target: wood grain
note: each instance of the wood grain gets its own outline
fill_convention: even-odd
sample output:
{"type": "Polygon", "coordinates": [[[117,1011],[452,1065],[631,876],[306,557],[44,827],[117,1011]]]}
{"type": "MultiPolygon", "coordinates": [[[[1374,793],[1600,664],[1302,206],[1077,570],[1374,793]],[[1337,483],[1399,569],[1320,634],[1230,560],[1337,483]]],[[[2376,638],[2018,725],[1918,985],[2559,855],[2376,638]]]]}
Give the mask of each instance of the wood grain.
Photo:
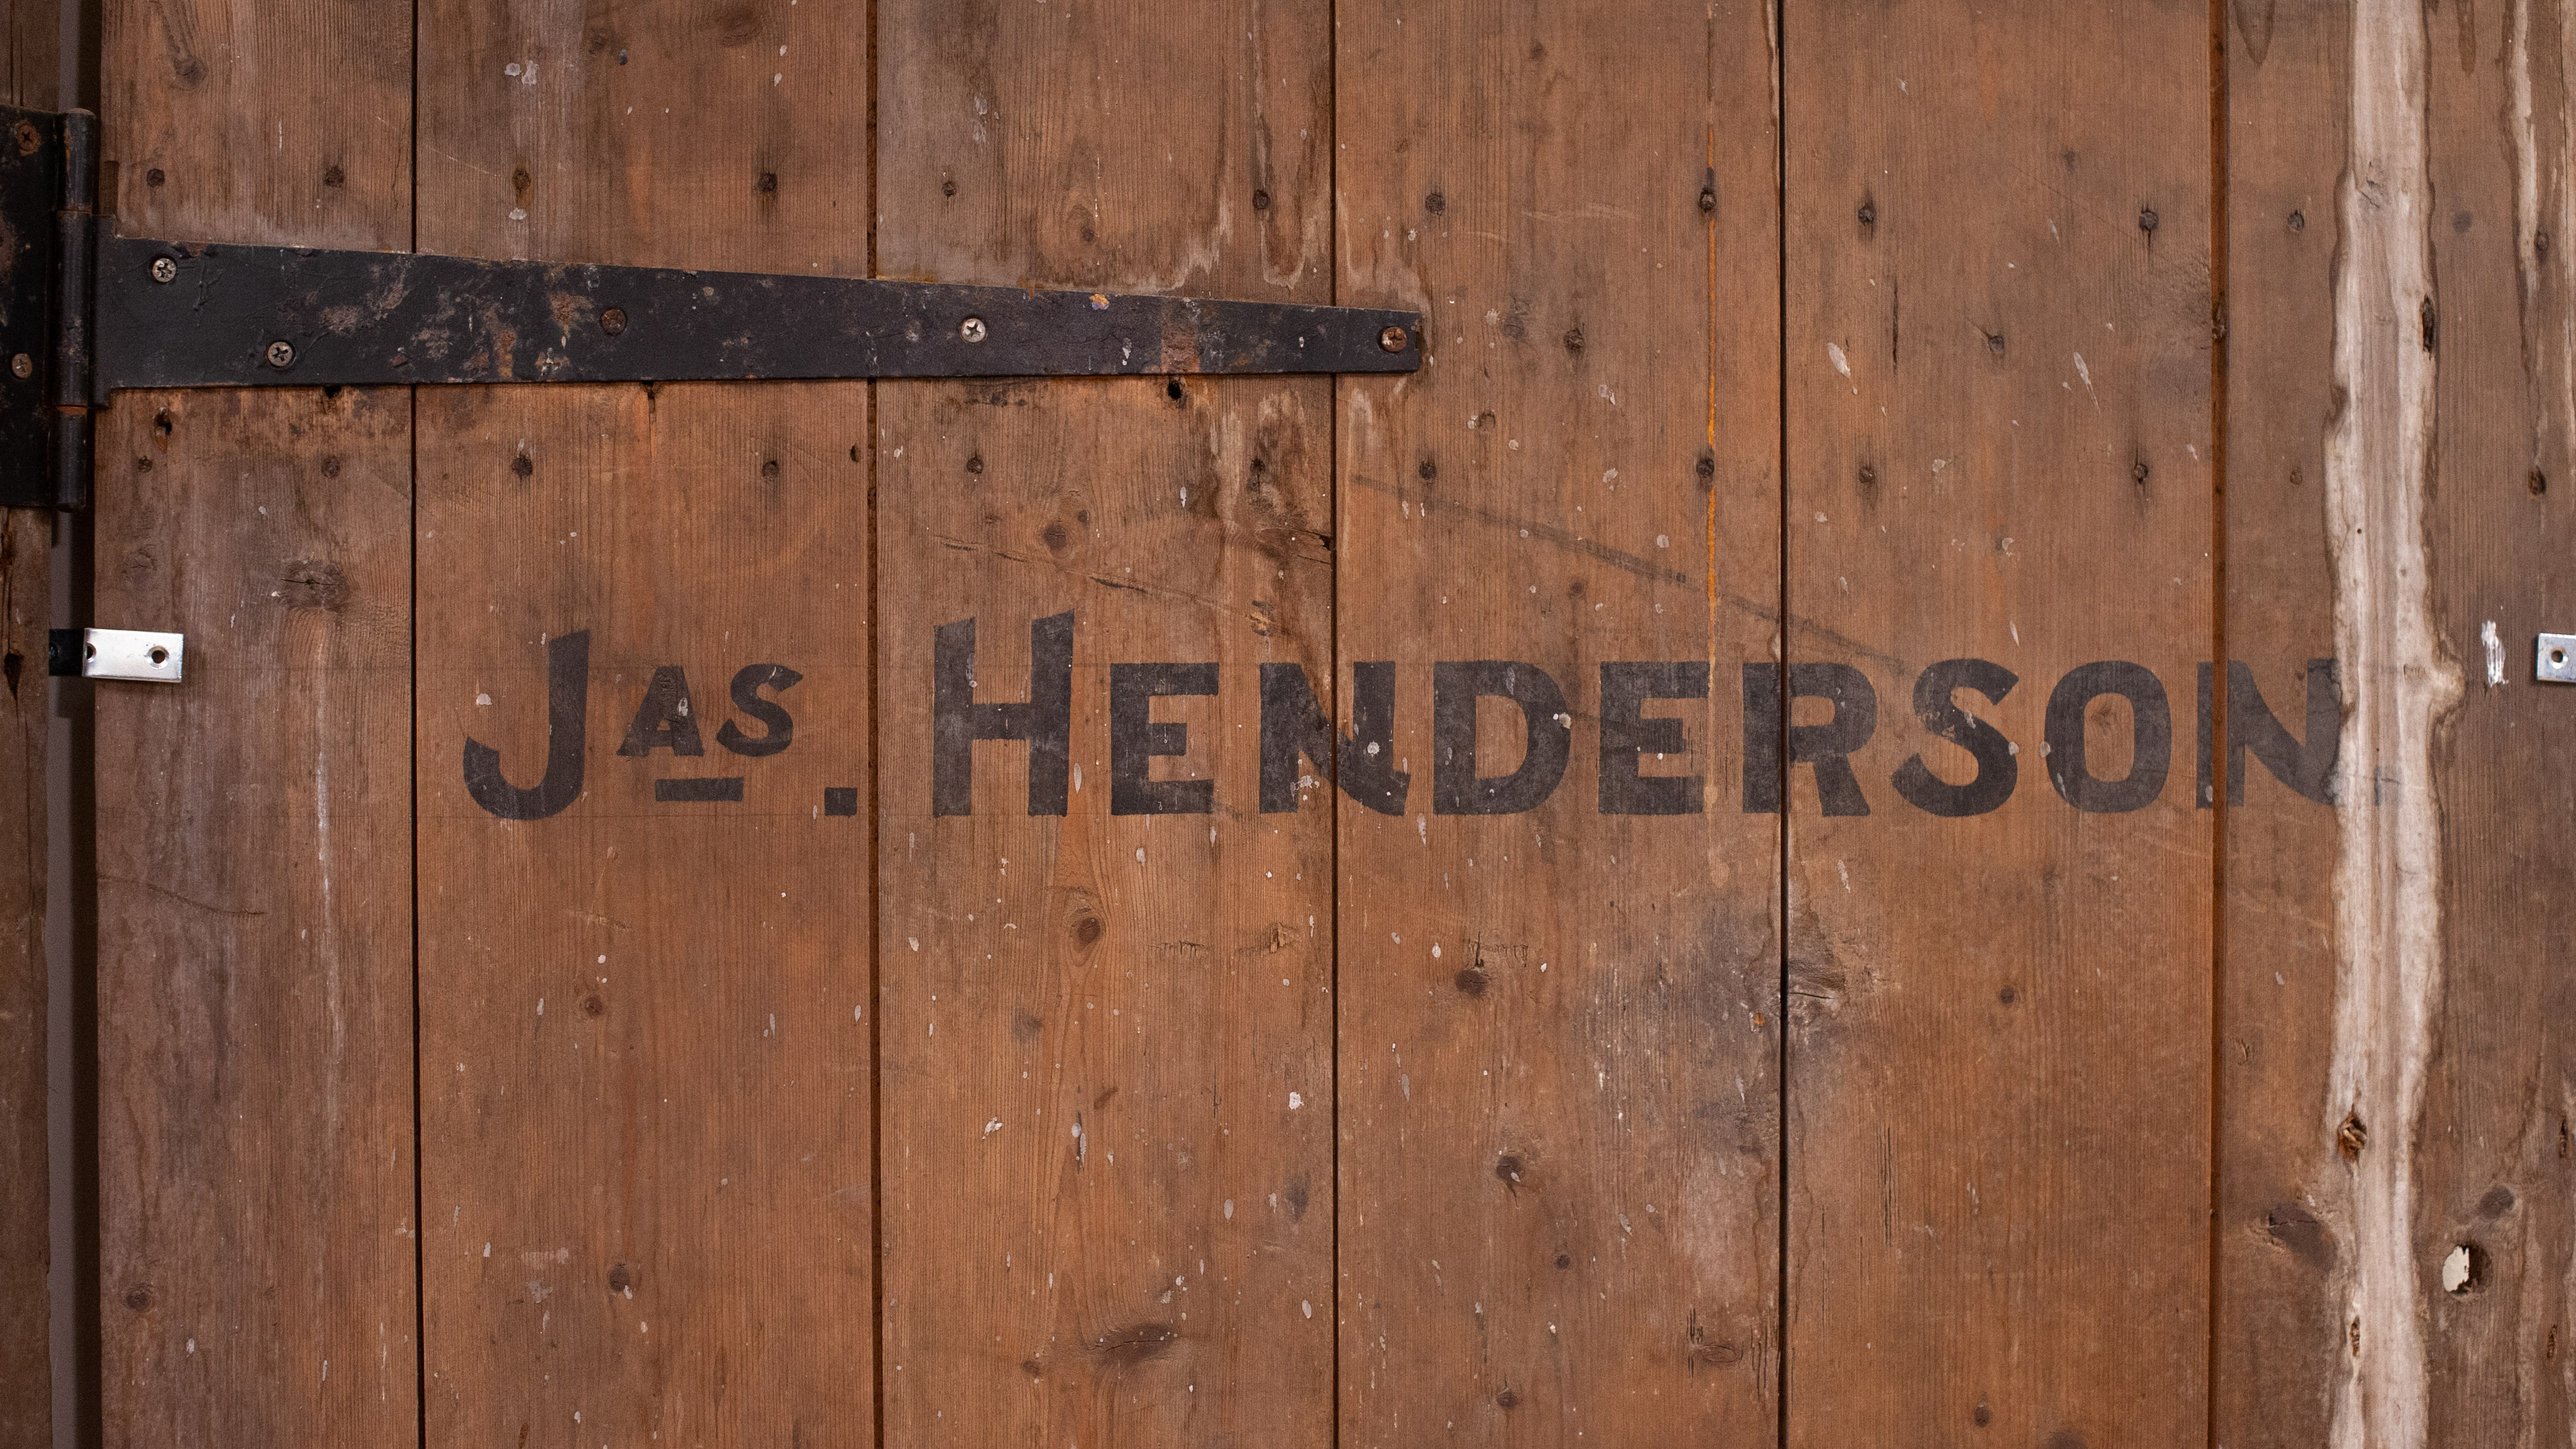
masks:
{"type": "MultiPolygon", "coordinates": [[[[105,1437],[111,1442],[389,1442],[416,1436],[416,1389],[409,755],[411,577],[408,397],[301,391],[256,395],[123,394],[99,422],[96,616],[101,625],[183,630],[191,642],[184,686],[106,685],[96,690],[100,1223],[105,1437]]],[[[130,231],[251,241],[399,247],[409,241],[409,8],[384,4],[217,4],[110,4],[104,11],[104,154],[122,180],[119,209],[130,231]]]]}
{"type": "Polygon", "coordinates": [[[47,844],[46,748],[50,714],[45,645],[51,610],[49,551],[54,519],[42,510],[0,510],[0,1449],[46,1449],[52,1439],[49,1152],[47,1112],[48,963],[46,950],[47,844]]]}
{"type": "Polygon", "coordinates": [[[2531,683],[2534,635],[2565,628],[2570,450],[2569,255],[2570,16],[2556,4],[2517,5],[2489,14],[2324,2],[2287,8],[2266,33],[2239,25],[2230,54],[2232,297],[2243,298],[2231,336],[2230,650],[2269,631],[2334,634],[2340,654],[2367,651],[2343,679],[2348,721],[2334,818],[2268,830],[2251,808],[2230,814],[2221,1356],[2243,1344],[2246,1364],[2221,1402],[2219,1434],[2263,1446],[2362,1434],[2381,1441],[2568,1443],[2571,1248],[2568,1123],[2576,1104],[2562,1022],[2570,1006],[2565,936],[2537,906],[2570,888],[2559,825],[2574,802],[2557,766],[2569,739],[2561,690],[2531,683]],[[2383,539],[2383,510],[2411,509],[2432,646],[2415,669],[2394,653],[2404,599],[2356,592],[2331,537],[2358,501],[2383,539]],[[2430,868],[2367,884],[2371,918],[2430,910],[2429,951],[2355,931],[2353,860],[2372,858],[2414,810],[2430,868]],[[2333,469],[2353,431],[2396,429],[2408,416],[2375,380],[2406,364],[2421,369],[2428,446],[2344,482],[2333,469]],[[2448,671],[2465,685],[2453,710],[2424,705],[2401,676],[2448,671]],[[2390,257],[2422,256],[2426,285],[2409,285],[2390,257]],[[2293,113],[2310,119],[2294,134],[2262,125],[2293,113]]]}
{"type": "MultiPolygon", "coordinates": [[[[2225,807],[2217,1088],[2220,1102],[2218,1234],[2214,1314],[2214,1438],[2251,1449],[2327,1443],[2332,1386],[2349,1370],[2346,1169],[2335,1140],[2343,1113],[2329,1111],[2327,1073],[2338,971],[2333,937],[2336,812],[2296,797],[2260,767],[2248,767],[2243,799],[2225,807]]],[[[2334,653],[2334,614],[2325,507],[2325,434],[2333,413],[2334,269],[2341,250],[2337,191],[2347,158],[2350,6],[2342,0],[2313,0],[2230,14],[2227,43],[2227,358],[2225,654],[2249,667],[2276,715],[2300,697],[2292,660],[2334,653]]]]}
{"type": "Polygon", "coordinates": [[[1778,579],[1777,215],[1770,47],[1763,6],[1634,3],[1586,10],[1454,3],[1343,9],[1338,30],[1341,303],[1416,307],[1426,315],[1425,369],[1410,379],[1344,379],[1339,400],[1340,660],[1392,662],[1394,731],[1384,744],[1411,787],[1396,815],[1345,802],[1341,823],[1341,1441],[1356,1448],[1456,1439],[1586,1446],[1765,1441],[1777,1431],[1778,821],[1746,810],[1741,668],[1773,659],[1778,579]],[[1501,701],[1453,703],[1447,739],[1434,731],[1435,689],[1471,682],[1442,661],[1498,661],[1485,684],[1561,690],[1526,719],[1501,701]],[[1543,738],[1565,743],[1571,761],[1551,794],[1494,801],[1442,777],[1510,775],[1543,738]],[[1673,666],[1639,726],[1606,726],[1602,671],[1639,661],[1673,666]],[[1663,779],[1639,793],[1678,813],[1643,815],[1618,778],[1663,779]]]}
{"type": "Polygon", "coordinates": [[[2425,14],[2433,311],[2394,339],[2432,354],[2435,447],[2427,498],[2429,581],[2441,646],[2469,681],[2461,707],[2435,732],[2430,790],[2440,815],[2441,947],[2449,983],[2430,1024],[2432,1054],[2416,1143],[2417,1211],[2406,1236],[2429,1311],[2429,1424],[2462,1442],[2565,1442],[2576,1433],[2576,1368],[2566,1338],[2576,1326],[2576,1093],[2576,944],[2548,904],[2576,892],[2576,860],[2565,848],[2576,792],[2565,766],[2576,743],[2576,692],[2531,681],[2536,633],[2575,631],[2575,493],[2576,326],[2576,196],[2570,193],[2576,15],[2564,3],[2425,14]],[[2532,99],[2533,121],[2509,123],[2510,147],[2494,144],[2498,89],[2532,99]],[[2483,638],[2491,627],[2502,645],[2504,684],[2491,684],[2483,638]],[[2445,1261],[2465,1252],[2464,1282],[2445,1276],[2445,1261]]]}
{"type": "Polygon", "coordinates": [[[409,760],[408,398],[353,390],[341,393],[126,395],[100,435],[98,617],[185,629],[189,643],[184,686],[99,686],[97,752],[104,1416],[111,1441],[378,1442],[410,1435],[415,1417],[409,760]]]}
{"type": "MultiPolygon", "coordinates": [[[[1331,397],[1322,379],[1146,379],[1050,384],[879,384],[877,456],[882,507],[884,1203],[885,1433],[899,1443],[1324,1445],[1332,1439],[1332,813],[1327,764],[1299,761],[1287,811],[1262,806],[1263,671],[1283,666],[1332,700],[1331,397]],[[1071,650],[1047,677],[1065,689],[1065,756],[1032,802],[1030,746],[966,742],[959,814],[937,813],[932,774],[939,630],[971,619],[975,701],[1030,700],[1034,623],[1062,615],[1071,650]],[[1151,758],[1112,743],[1113,691],[1152,683],[1121,668],[1162,663],[1205,667],[1167,681],[1205,694],[1134,700],[1148,719],[1125,742],[1177,751],[1151,758]]],[[[1230,2],[1160,10],[897,2],[880,8],[881,269],[889,275],[1318,302],[1329,300],[1329,6],[1230,2]]]]}
{"type": "MultiPolygon", "coordinates": [[[[421,432],[423,629],[420,753],[427,1432],[440,1441],[764,1442],[866,1446],[873,1440],[868,608],[871,591],[863,384],[459,389],[423,395],[421,432]],[[468,794],[467,741],[496,750],[503,782],[531,790],[549,773],[551,649],[577,632],[587,636],[583,775],[559,816],[504,821],[468,794]],[[657,781],[738,780],[738,802],[669,800],[657,781]]],[[[865,269],[866,31],[829,7],[634,5],[607,12],[443,0],[422,12],[422,249],[463,254],[852,275],[865,269]]]]}
{"type": "MultiPolygon", "coordinates": [[[[1856,666],[1876,693],[1877,730],[1851,758],[1861,800],[1819,804],[1820,767],[1790,766],[1789,1423],[1792,1446],[1969,1439],[2059,1445],[2196,1441],[2205,1431],[2212,814],[2195,808],[2190,769],[2196,668],[2213,639],[2207,18],[2196,9],[1789,5],[1783,17],[1787,118],[1788,659],[1856,666]],[[1999,663],[1998,689],[1935,687],[2018,747],[1984,764],[1918,723],[1917,678],[1937,660],[1999,663]],[[2067,696],[2068,730],[2043,728],[2063,679],[2093,661],[2132,661],[2137,696],[2164,695],[2174,762],[2154,788],[2152,704],[2067,696]],[[1951,785],[2016,765],[2018,783],[1991,813],[1933,814],[1897,778],[1911,758],[1951,785]],[[2137,784],[2137,799],[2081,786],[2076,772],[2137,784]]],[[[1795,701],[1791,729],[1825,722],[1825,701],[1795,701]]]]}
{"type": "MultiPolygon", "coordinates": [[[[0,1449],[44,1449],[52,1443],[50,1158],[48,1122],[48,961],[46,944],[48,847],[47,747],[52,705],[44,645],[52,611],[50,550],[56,523],[42,510],[0,510],[0,1449]]],[[[33,109],[58,107],[61,13],[53,0],[14,0],[7,8],[0,99],[33,109]]]]}

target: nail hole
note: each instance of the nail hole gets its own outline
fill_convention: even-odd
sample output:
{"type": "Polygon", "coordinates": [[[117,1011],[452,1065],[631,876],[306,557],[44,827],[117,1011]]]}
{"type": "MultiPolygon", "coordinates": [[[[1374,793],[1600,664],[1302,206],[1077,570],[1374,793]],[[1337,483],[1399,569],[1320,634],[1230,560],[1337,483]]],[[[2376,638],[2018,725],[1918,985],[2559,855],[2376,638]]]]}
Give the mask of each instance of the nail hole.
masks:
{"type": "Polygon", "coordinates": [[[1183,400],[1184,390],[1182,385],[1176,378],[1167,382],[1166,393],[1168,398],[1175,401],[1183,400]]]}

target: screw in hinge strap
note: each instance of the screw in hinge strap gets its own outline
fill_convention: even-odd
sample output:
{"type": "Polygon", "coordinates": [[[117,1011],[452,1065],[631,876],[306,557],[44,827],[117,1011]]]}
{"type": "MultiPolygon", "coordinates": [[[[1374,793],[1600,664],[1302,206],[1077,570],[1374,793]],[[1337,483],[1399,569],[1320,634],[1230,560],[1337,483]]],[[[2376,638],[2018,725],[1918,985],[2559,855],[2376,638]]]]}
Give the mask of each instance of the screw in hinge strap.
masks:
{"type": "Polygon", "coordinates": [[[295,350],[289,342],[282,340],[270,342],[266,350],[265,357],[268,364],[274,368],[283,369],[291,365],[295,358],[295,350]]]}
{"type": "Polygon", "coordinates": [[[10,371],[16,378],[25,379],[31,377],[34,370],[33,360],[29,354],[21,352],[13,355],[10,361],[10,371]]]}
{"type": "Polygon", "coordinates": [[[1390,326],[1383,329],[1379,339],[1382,350],[1392,354],[1404,351],[1409,341],[1409,334],[1406,328],[1399,326],[1390,326]]]}
{"type": "Polygon", "coordinates": [[[156,283],[167,284],[175,280],[178,270],[175,261],[168,257],[158,257],[152,261],[150,269],[152,278],[156,283]]]}
{"type": "Polygon", "coordinates": [[[987,337],[987,326],[982,318],[971,316],[962,321],[959,328],[959,334],[962,340],[970,344],[982,343],[987,337]]]}

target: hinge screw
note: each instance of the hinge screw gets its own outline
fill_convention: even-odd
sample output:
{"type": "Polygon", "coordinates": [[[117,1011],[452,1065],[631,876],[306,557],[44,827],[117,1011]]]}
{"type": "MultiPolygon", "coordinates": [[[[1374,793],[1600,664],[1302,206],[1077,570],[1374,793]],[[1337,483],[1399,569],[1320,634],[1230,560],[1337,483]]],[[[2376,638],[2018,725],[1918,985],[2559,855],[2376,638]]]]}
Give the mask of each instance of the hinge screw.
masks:
{"type": "Polygon", "coordinates": [[[1406,328],[1399,326],[1389,326],[1382,330],[1379,340],[1382,350],[1391,353],[1399,353],[1405,350],[1409,340],[1409,335],[1406,328]]]}
{"type": "Polygon", "coordinates": [[[34,370],[33,360],[29,354],[21,352],[14,355],[10,362],[10,370],[15,377],[22,379],[30,378],[34,370]]]}
{"type": "Polygon", "coordinates": [[[959,332],[961,339],[970,344],[982,343],[988,334],[986,324],[982,318],[971,316],[961,322],[959,332]]]}
{"type": "Polygon", "coordinates": [[[152,261],[150,270],[153,280],[157,283],[167,284],[175,280],[178,270],[174,260],[167,257],[159,257],[152,261]]]}
{"type": "Polygon", "coordinates": [[[291,365],[295,357],[295,350],[289,342],[277,339],[268,345],[265,355],[267,363],[274,368],[283,369],[291,365]]]}

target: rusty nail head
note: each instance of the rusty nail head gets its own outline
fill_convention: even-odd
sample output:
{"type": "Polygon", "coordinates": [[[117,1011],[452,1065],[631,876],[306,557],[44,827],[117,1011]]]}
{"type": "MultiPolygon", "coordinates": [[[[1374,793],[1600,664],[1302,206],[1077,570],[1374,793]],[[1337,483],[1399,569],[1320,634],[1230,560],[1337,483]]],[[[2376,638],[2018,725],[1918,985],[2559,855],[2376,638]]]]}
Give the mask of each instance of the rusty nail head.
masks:
{"type": "Polygon", "coordinates": [[[1389,326],[1382,330],[1379,340],[1381,349],[1389,353],[1401,353],[1409,343],[1409,334],[1406,328],[1399,326],[1389,326]]]}
{"type": "Polygon", "coordinates": [[[295,351],[291,344],[283,340],[270,342],[265,353],[265,359],[270,366],[283,369],[291,365],[295,357],[295,351]]]}
{"type": "Polygon", "coordinates": [[[167,284],[175,280],[177,273],[176,261],[168,257],[159,257],[152,261],[150,269],[153,280],[157,283],[167,284]]]}
{"type": "Polygon", "coordinates": [[[26,353],[22,352],[14,355],[10,362],[10,369],[13,375],[21,379],[31,378],[34,369],[32,357],[26,353]]]}
{"type": "Polygon", "coordinates": [[[970,344],[982,343],[987,337],[987,325],[981,317],[969,316],[960,324],[959,333],[962,340],[970,344]]]}
{"type": "Polygon", "coordinates": [[[627,316],[622,308],[612,307],[603,311],[600,318],[600,324],[604,333],[611,336],[621,335],[627,326],[627,316]]]}

